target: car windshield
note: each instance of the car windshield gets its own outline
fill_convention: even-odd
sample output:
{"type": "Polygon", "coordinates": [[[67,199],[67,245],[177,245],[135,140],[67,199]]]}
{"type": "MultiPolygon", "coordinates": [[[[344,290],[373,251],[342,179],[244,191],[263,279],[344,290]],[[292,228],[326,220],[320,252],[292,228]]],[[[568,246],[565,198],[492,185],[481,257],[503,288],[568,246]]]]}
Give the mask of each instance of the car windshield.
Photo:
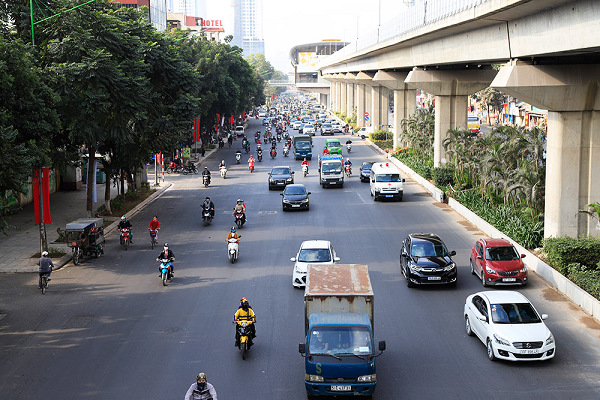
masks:
{"type": "Polygon", "coordinates": [[[290,172],[289,168],[273,168],[272,173],[272,175],[279,175],[290,174],[290,172]]]}
{"type": "Polygon", "coordinates": [[[500,324],[521,324],[540,323],[541,319],[530,303],[506,303],[502,304],[491,304],[492,322],[500,324]]]}
{"type": "Polygon", "coordinates": [[[288,195],[302,195],[306,193],[306,191],[304,187],[293,187],[287,186],[284,192],[284,193],[288,195]]]}
{"type": "Polygon", "coordinates": [[[328,249],[301,249],[298,258],[298,262],[328,262],[332,261],[331,259],[331,255],[328,249]]]}
{"type": "Polygon", "coordinates": [[[367,328],[363,327],[316,327],[311,330],[309,337],[309,352],[311,355],[320,354],[334,354],[339,356],[350,355],[356,355],[363,356],[372,354],[372,344],[371,337],[367,328]]]}
{"type": "Polygon", "coordinates": [[[340,143],[338,142],[327,142],[326,146],[329,147],[340,147],[340,143]]]}
{"type": "Polygon", "coordinates": [[[313,125],[308,124],[303,127],[305,128],[313,128],[313,125]]]}
{"type": "Polygon", "coordinates": [[[376,177],[376,181],[379,182],[399,182],[400,180],[400,175],[398,174],[377,174],[376,177]]]}
{"type": "Polygon", "coordinates": [[[514,247],[510,246],[501,246],[499,247],[490,247],[486,248],[486,259],[492,261],[511,261],[520,259],[519,255],[516,251],[514,247]]]}
{"type": "Polygon", "coordinates": [[[332,126],[329,124],[323,124],[324,129],[325,128],[328,128],[332,126]]]}
{"type": "Polygon", "coordinates": [[[304,150],[305,149],[310,149],[310,143],[307,141],[299,141],[295,143],[296,149],[304,150]]]}
{"type": "Polygon", "coordinates": [[[321,168],[324,173],[341,173],[342,169],[341,168],[341,163],[334,163],[330,162],[328,163],[323,163],[321,168]]]}
{"type": "Polygon", "coordinates": [[[443,243],[434,243],[426,241],[415,241],[412,245],[412,255],[418,257],[443,257],[448,255],[448,251],[443,243]]]}

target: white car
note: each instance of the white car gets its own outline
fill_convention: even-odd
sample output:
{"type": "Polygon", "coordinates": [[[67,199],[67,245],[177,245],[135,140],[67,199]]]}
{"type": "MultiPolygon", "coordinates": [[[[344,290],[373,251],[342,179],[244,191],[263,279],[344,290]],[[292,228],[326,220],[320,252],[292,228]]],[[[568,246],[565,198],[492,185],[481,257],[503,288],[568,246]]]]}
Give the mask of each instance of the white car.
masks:
{"type": "Polygon", "coordinates": [[[528,361],[545,360],[555,357],[555,340],[552,334],[543,321],[549,317],[545,313],[540,316],[528,299],[519,292],[511,291],[485,291],[473,294],[467,297],[464,308],[465,327],[467,335],[471,336],[476,335],[487,347],[488,358],[492,361],[499,359],[514,361],[528,361]]]}
{"type": "Polygon", "coordinates": [[[243,137],[245,134],[245,130],[243,126],[237,126],[236,125],[235,132],[238,137],[243,137]]]}
{"type": "Polygon", "coordinates": [[[299,120],[292,122],[292,127],[294,130],[298,130],[300,126],[303,123],[299,120]]]}
{"type": "Polygon", "coordinates": [[[296,257],[292,257],[290,260],[294,262],[293,274],[293,278],[292,282],[294,287],[303,288],[306,284],[306,277],[308,264],[333,264],[341,259],[337,256],[330,242],[325,240],[309,240],[302,243],[296,257]]]}
{"type": "Polygon", "coordinates": [[[315,129],[314,125],[310,124],[306,124],[303,128],[303,133],[308,135],[312,134],[313,136],[315,133],[315,129]]]}
{"type": "Polygon", "coordinates": [[[332,124],[332,132],[335,133],[340,133],[342,132],[342,128],[340,123],[339,125],[337,122],[332,124]]]}

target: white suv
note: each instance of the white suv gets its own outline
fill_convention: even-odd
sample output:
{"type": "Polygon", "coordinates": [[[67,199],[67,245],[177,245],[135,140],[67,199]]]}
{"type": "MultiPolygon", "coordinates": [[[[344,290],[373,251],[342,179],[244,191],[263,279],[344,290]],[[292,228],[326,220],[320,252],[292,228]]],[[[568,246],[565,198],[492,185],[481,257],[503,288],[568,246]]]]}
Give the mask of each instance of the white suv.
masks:
{"type": "Polygon", "coordinates": [[[294,287],[303,288],[306,284],[306,277],[308,264],[333,264],[341,259],[337,256],[330,242],[325,240],[309,240],[302,243],[296,257],[292,257],[290,260],[294,262],[293,277],[292,282],[294,287]]]}

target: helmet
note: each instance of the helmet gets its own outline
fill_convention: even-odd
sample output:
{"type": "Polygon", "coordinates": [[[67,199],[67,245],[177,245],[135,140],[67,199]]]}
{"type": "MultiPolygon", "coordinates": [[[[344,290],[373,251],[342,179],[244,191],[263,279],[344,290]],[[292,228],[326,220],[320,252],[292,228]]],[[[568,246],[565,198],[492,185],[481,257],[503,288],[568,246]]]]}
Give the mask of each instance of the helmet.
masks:
{"type": "Polygon", "coordinates": [[[350,161],[348,157],[346,160],[346,161],[350,161]]]}
{"type": "Polygon", "coordinates": [[[241,302],[241,305],[244,310],[247,310],[249,306],[249,303],[247,299],[243,298],[241,302]]]}
{"type": "Polygon", "coordinates": [[[210,197],[207,196],[205,199],[205,201],[210,201],[210,197]]]}
{"type": "Polygon", "coordinates": [[[204,169],[207,170],[208,169],[205,165],[204,169]]]}
{"type": "Polygon", "coordinates": [[[235,231],[235,227],[232,227],[231,230],[232,234],[233,233],[237,232],[235,231]]]}
{"type": "Polygon", "coordinates": [[[48,256],[48,252],[46,251],[44,251],[40,254],[44,257],[48,256]]]}
{"type": "Polygon", "coordinates": [[[225,164],[224,160],[222,160],[221,163],[224,164],[225,164]]]}
{"type": "Polygon", "coordinates": [[[165,243],[164,246],[166,248],[170,247],[169,246],[168,243],[165,243]]]}
{"type": "Polygon", "coordinates": [[[207,377],[206,374],[202,372],[197,374],[196,380],[205,379],[206,381],[207,377]]]}
{"type": "Polygon", "coordinates": [[[237,199],[237,203],[239,203],[244,202],[240,199],[237,199]]]}
{"type": "Polygon", "coordinates": [[[244,297],[244,299],[243,297],[240,301],[240,303],[247,302],[248,302],[248,299],[244,297]]]}
{"type": "Polygon", "coordinates": [[[125,220],[127,218],[124,216],[125,215],[121,216],[121,220],[125,220]]]}

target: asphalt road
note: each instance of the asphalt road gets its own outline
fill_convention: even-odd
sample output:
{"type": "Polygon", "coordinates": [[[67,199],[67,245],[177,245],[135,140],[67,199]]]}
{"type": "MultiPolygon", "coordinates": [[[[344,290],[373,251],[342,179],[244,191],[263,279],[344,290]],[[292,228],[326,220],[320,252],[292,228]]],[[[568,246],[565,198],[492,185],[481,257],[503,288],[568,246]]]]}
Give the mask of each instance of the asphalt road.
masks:
{"type": "MultiPolygon", "coordinates": [[[[355,139],[351,156],[355,173],[342,189],[320,189],[313,160],[308,178],[301,177],[299,161],[283,157],[280,143],[275,161],[266,155],[253,174],[248,173],[245,152],[242,165],[235,165],[234,154],[239,138],[231,149],[220,150],[207,160],[214,177],[209,189],[201,186],[201,176],[167,176],[175,185],[133,219],[135,244],[125,252],[115,235],[109,236],[106,255],[56,272],[46,296],[39,295],[34,275],[4,275],[0,286],[0,346],[0,398],[5,399],[161,399],[182,398],[198,372],[204,371],[222,399],[304,399],[303,362],[297,347],[303,339],[303,291],[291,287],[292,258],[304,239],[330,239],[343,263],[368,263],[375,294],[375,341],[386,340],[388,349],[378,360],[376,399],[600,399],[600,326],[534,275],[528,287],[522,290],[541,312],[551,315],[546,322],[556,338],[557,356],[550,362],[513,363],[487,360],[485,345],[464,333],[462,312],[466,296],[482,289],[479,280],[468,272],[469,251],[480,233],[446,206],[435,203],[416,183],[406,180],[404,202],[372,202],[367,185],[356,177],[361,161],[382,159],[363,141],[355,139]],[[407,233],[430,231],[439,234],[451,250],[456,250],[459,273],[458,288],[435,287],[408,289],[398,270],[399,244],[407,233]],[[267,189],[267,173],[274,165],[290,165],[296,171],[295,182],[304,183],[311,192],[311,211],[282,213],[280,192],[267,189]],[[245,362],[234,345],[234,328],[230,321],[241,297],[248,297],[258,319],[256,343],[245,362]],[[158,277],[157,249],[151,251],[146,228],[153,214],[157,214],[162,226],[158,242],[168,242],[176,257],[176,278],[165,288],[158,277]],[[231,211],[237,198],[246,200],[249,221],[241,231],[240,258],[235,264],[228,263],[225,238],[233,222],[231,211]],[[216,204],[216,217],[211,226],[202,226],[199,206],[207,194],[216,204]],[[229,166],[228,179],[222,180],[216,166],[222,158],[229,166]]],[[[260,127],[254,119],[247,130],[248,138],[260,127]]],[[[315,154],[321,149],[325,139],[315,136],[315,154]]],[[[337,135],[343,142],[349,136],[337,135]]]]}

